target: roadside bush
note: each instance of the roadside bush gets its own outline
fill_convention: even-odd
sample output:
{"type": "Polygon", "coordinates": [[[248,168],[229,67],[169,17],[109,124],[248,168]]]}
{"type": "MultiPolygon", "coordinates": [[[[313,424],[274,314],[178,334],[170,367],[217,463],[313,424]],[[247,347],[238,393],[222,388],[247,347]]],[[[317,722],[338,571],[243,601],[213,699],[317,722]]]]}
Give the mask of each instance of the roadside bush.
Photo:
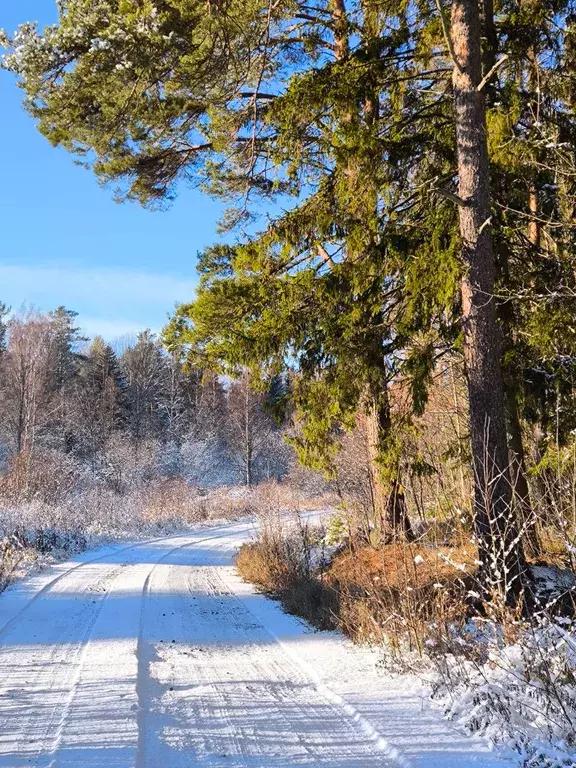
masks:
{"type": "Polygon", "coordinates": [[[0,593],[4,590],[9,583],[15,572],[23,557],[23,549],[17,540],[11,537],[4,537],[0,542],[0,593]]]}
{"type": "Polygon", "coordinates": [[[433,695],[442,705],[447,716],[469,732],[483,735],[495,743],[504,743],[520,754],[524,768],[567,768],[576,765],[576,660],[575,625],[569,620],[545,620],[535,626],[522,628],[515,643],[505,644],[499,626],[489,623],[483,626],[467,625],[467,635],[461,634],[462,646],[458,654],[440,654],[435,657],[437,672],[431,679],[433,695]],[[483,649],[482,659],[477,659],[479,647],[483,649]]]}
{"type": "Polygon", "coordinates": [[[260,532],[257,540],[243,545],[239,551],[236,562],[240,576],[255,584],[272,597],[280,600],[287,612],[303,617],[319,629],[332,629],[338,625],[339,602],[337,593],[328,582],[322,578],[321,569],[314,563],[315,556],[324,535],[323,529],[307,526],[298,516],[287,524],[280,515],[268,515],[261,523],[260,532]]]}

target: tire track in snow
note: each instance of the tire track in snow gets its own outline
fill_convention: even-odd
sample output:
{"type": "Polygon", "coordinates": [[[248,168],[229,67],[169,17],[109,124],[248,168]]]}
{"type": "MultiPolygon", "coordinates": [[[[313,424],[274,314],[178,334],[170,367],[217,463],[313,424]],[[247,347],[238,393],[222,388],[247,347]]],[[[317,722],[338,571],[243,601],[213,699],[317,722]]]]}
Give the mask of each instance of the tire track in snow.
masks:
{"type": "MultiPolygon", "coordinates": [[[[271,760],[280,756],[266,751],[266,742],[253,738],[258,726],[256,717],[255,722],[243,723],[238,720],[237,699],[249,685],[240,684],[229,691],[223,683],[214,680],[214,674],[218,671],[223,675],[227,660],[220,655],[213,656],[207,646],[182,652],[183,643],[174,646],[170,644],[158,646],[163,649],[160,657],[154,656],[155,664],[168,667],[169,691],[176,685],[174,678],[179,678],[188,691],[185,727],[179,738],[191,737],[195,747],[188,743],[187,750],[191,749],[202,763],[221,765],[221,760],[233,766],[268,766],[271,760]],[[186,727],[194,722],[193,733],[186,727]]],[[[194,638],[194,629],[198,621],[202,622],[201,613],[190,613],[190,604],[186,601],[192,594],[191,577],[201,594],[210,599],[214,597],[205,577],[207,569],[197,562],[192,565],[185,582],[178,581],[181,574],[177,563],[167,572],[165,583],[172,598],[182,605],[174,605],[175,613],[181,622],[179,636],[187,636],[190,643],[194,638]],[[192,617],[195,623],[189,631],[184,627],[192,617]]],[[[148,768],[169,764],[172,768],[190,765],[191,756],[187,752],[173,751],[167,741],[159,741],[153,754],[148,750],[143,764],[148,768]]],[[[270,678],[263,691],[266,696],[266,723],[277,722],[284,719],[281,712],[281,705],[289,700],[276,697],[273,704],[269,699],[271,692],[269,686],[279,685],[283,675],[272,674],[272,668],[260,663],[255,679],[262,678],[261,685],[270,678]]],[[[306,754],[305,765],[316,764],[313,751],[298,732],[291,732],[289,728],[283,731],[284,738],[289,733],[289,742],[300,746],[300,758],[306,754]]],[[[233,615],[226,614],[225,623],[238,634],[238,639],[246,640],[244,653],[249,654],[250,637],[244,633],[233,615]]],[[[157,683],[159,704],[168,689],[165,680],[157,683]]],[[[297,707],[290,703],[291,713],[297,712],[297,707]]],[[[172,720],[175,712],[168,711],[172,720]]],[[[284,742],[284,751],[290,745],[284,742]]],[[[300,760],[289,765],[302,764],[300,760]]]]}
{"type": "MultiPolygon", "coordinates": [[[[253,657],[254,639],[235,615],[233,611],[227,610],[228,618],[239,638],[244,638],[245,656],[250,658],[250,665],[260,674],[256,675],[264,681],[270,680],[270,684],[265,686],[264,693],[272,699],[275,704],[267,703],[266,709],[268,721],[286,721],[286,706],[302,715],[302,722],[306,720],[306,714],[294,697],[295,685],[283,681],[285,671],[266,659],[253,657]],[[286,697],[279,694],[279,688],[288,689],[289,693],[286,697]]],[[[214,668],[206,668],[206,665],[197,664],[196,675],[201,678],[219,704],[218,708],[222,718],[227,725],[238,756],[253,761],[256,757],[249,754],[242,743],[252,737],[252,746],[259,747],[255,738],[255,726],[251,723],[247,732],[242,723],[235,724],[230,713],[234,711],[234,697],[238,695],[236,690],[232,694],[224,687],[217,685],[210,677],[214,672],[214,668]]],[[[210,577],[210,571],[214,566],[197,565],[193,574],[201,579],[206,588],[206,595],[217,600],[224,595],[229,596],[225,591],[216,589],[210,577]]],[[[293,742],[290,746],[298,746],[308,762],[315,759],[313,748],[306,742],[303,734],[288,728],[293,742]]],[[[263,748],[258,748],[258,757],[264,760],[271,758],[263,748]]],[[[192,594],[191,582],[187,582],[188,592],[192,594]]],[[[255,653],[263,655],[259,647],[255,653]]],[[[211,551],[217,551],[217,544],[211,551]]],[[[256,684],[246,685],[255,688],[256,684]]]]}
{"type": "Polygon", "coordinates": [[[119,548],[100,556],[81,562],[74,566],[69,568],[62,573],[56,576],[31,596],[28,602],[16,613],[9,618],[0,628],[0,638],[10,630],[11,628],[34,603],[52,590],[54,586],[64,579],[84,567],[94,564],[132,549],[138,546],[148,545],[160,541],[165,537],[149,540],[140,544],[132,544],[119,548]]]}
{"type": "MultiPolygon", "coordinates": [[[[58,724],[54,733],[52,746],[47,756],[46,768],[54,768],[57,761],[58,752],[62,742],[64,732],[77,691],[86,659],[90,648],[90,644],[94,629],[109,597],[113,586],[128,565],[124,563],[120,568],[116,569],[107,591],[100,600],[98,610],[93,617],[80,643],[81,648],[75,671],[70,684],[70,688],[58,720],[58,724]]],[[[37,763],[38,768],[44,768],[43,762],[37,763]]]]}
{"type": "MultiPolygon", "coordinates": [[[[313,694],[319,693],[316,687],[311,685],[308,675],[304,674],[300,666],[294,666],[289,658],[282,663],[274,659],[260,659],[261,648],[238,621],[235,627],[244,635],[247,646],[255,647],[257,656],[254,662],[255,669],[262,672],[262,677],[276,682],[265,691],[275,700],[275,711],[279,719],[286,719],[286,712],[297,713],[299,722],[306,723],[314,720],[312,713],[315,705],[311,700],[314,696],[307,696],[306,702],[300,703],[297,693],[307,691],[313,694]]],[[[226,586],[222,578],[217,574],[210,573],[212,569],[205,569],[205,577],[209,592],[216,598],[224,596],[228,599],[233,599],[237,606],[253,616],[240,598],[226,586]]],[[[314,763],[321,759],[307,742],[303,733],[294,733],[295,737],[299,745],[314,763]]],[[[339,712],[341,723],[337,730],[338,733],[349,731],[353,734],[357,729],[339,712]]],[[[341,745],[341,751],[349,755],[351,761],[358,758],[352,747],[341,745]]],[[[267,628],[258,621],[258,628],[269,635],[267,628]]],[[[334,701],[328,701],[325,696],[319,696],[326,700],[329,708],[333,708],[334,701]]]]}
{"type": "MultiPolygon", "coordinates": [[[[0,751],[1,766],[3,749],[11,745],[14,764],[32,766],[39,768],[52,768],[58,761],[58,754],[76,697],[86,661],[92,654],[91,640],[106,602],[111,594],[119,576],[125,569],[139,564],[138,552],[150,545],[185,539],[184,544],[179,544],[170,551],[197,543],[199,532],[191,531],[130,544],[77,564],[49,581],[15,614],[0,628],[0,651],[13,677],[3,681],[11,683],[2,707],[11,730],[6,729],[0,751]],[[13,630],[22,633],[26,618],[35,607],[42,605],[46,614],[46,605],[41,602],[51,597],[52,593],[56,596],[69,593],[79,600],[78,609],[63,626],[62,631],[52,635],[47,649],[39,639],[39,651],[25,651],[29,640],[14,643],[14,651],[9,651],[5,641],[13,630]],[[95,581],[82,581],[84,571],[123,553],[127,560],[119,564],[110,564],[104,574],[98,574],[95,581]],[[13,694],[17,694],[22,702],[37,700],[39,691],[46,691],[37,705],[20,706],[24,721],[10,718],[9,713],[13,694]],[[25,667],[10,665],[10,654],[25,652],[25,667]],[[30,665],[30,653],[39,661],[30,665]],[[72,588],[65,589],[70,579],[72,588]],[[19,734],[13,731],[14,726],[18,728],[19,734]]],[[[61,622],[67,615],[56,609],[55,619],[61,622]]],[[[229,526],[212,527],[211,531],[230,530],[229,526]]],[[[159,559],[164,559],[169,553],[161,550],[159,559]]],[[[37,619],[31,621],[30,628],[37,624],[37,619]]],[[[150,571],[156,567],[156,562],[151,565],[150,571]]]]}
{"type": "MultiPolygon", "coordinates": [[[[260,617],[252,611],[249,604],[244,607],[249,611],[289,659],[310,682],[311,686],[327,701],[341,710],[343,716],[360,728],[364,734],[377,750],[403,768],[413,768],[413,764],[392,745],[368,718],[363,715],[351,704],[325,684],[316,671],[304,660],[295,653],[292,648],[279,637],[271,627],[262,622],[260,617]]],[[[242,603],[241,599],[225,582],[220,575],[216,574],[215,578],[221,582],[221,590],[242,603]]]]}
{"type": "MultiPolygon", "coordinates": [[[[95,583],[89,585],[86,594],[95,588],[100,590],[103,584],[107,585],[105,593],[100,593],[97,600],[93,600],[89,603],[84,603],[74,624],[67,627],[57,643],[53,645],[48,663],[43,659],[42,669],[52,666],[54,670],[48,682],[47,690],[52,694],[60,685],[62,689],[50,706],[50,712],[42,728],[42,734],[38,738],[38,745],[34,750],[35,756],[31,758],[35,767],[43,766],[43,759],[46,755],[50,761],[47,765],[52,765],[52,755],[63,724],[63,719],[71,703],[66,694],[70,696],[81,670],[81,666],[88,641],[113,584],[124,569],[124,565],[118,565],[101,576],[95,583]],[[71,654],[69,639],[76,631],[85,619],[87,608],[89,613],[88,622],[79,639],[74,641],[75,651],[71,654]],[[76,665],[69,688],[65,687],[70,679],[69,673],[72,654],[73,659],[72,664],[76,665]],[[66,671],[64,679],[59,679],[62,668],[66,671]],[[60,718],[56,716],[66,698],[60,718]],[[59,720],[55,733],[53,729],[57,720],[59,720]]],[[[25,753],[27,747],[23,741],[29,742],[30,733],[33,729],[34,711],[30,711],[26,724],[16,742],[16,753],[25,753]]],[[[59,583],[64,576],[74,573],[75,568],[57,578],[59,583]]]]}
{"type": "MultiPolygon", "coordinates": [[[[30,608],[38,599],[42,597],[64,578],[87,566],[100,562],[123,553],[130,550],[134,550],[142,547],[168,540],[193,536],[199,533],[190,531],[168,536],[162,536],[140,542],[133,542],[125,546],[115,548],[111,551],[91,559],[83,561],[59,574],[52,579],[32,595],[25,605],[10,617],[0,628],[0,639],[6,633],[17,620],[21,618],[22,614],[30,608]]],[[[230,524],[207,529],[212,531],[223,530],[230,532],[230,524]]],[[[239,523],[238,527],[245,525],[249,525],[249,523],[239,523]]],[[[67,564],[61,564],[55,567],[65,566],[67,564]]]]}
{"type": "Polygon", "coordinates": [[[230,526],[222,526],[218,528],[211,529],[212,531],[225,530],[226,533],[186,542],[170,549],[153,565],[143,585],[140,623],[137,646],[137,666],[138,666],[136,687],[138,702],[138,743],[135,768],[145,768],[146,762],[146,721],[150,709],[152,681],[150,675],[150,667],[156,655],[151,650],[151,643],[145,637],[146,624],[147,602],[151,594],[150,585],[156,569],[177,551],[196,546],[205,542],[230,536],[230,526]]]}

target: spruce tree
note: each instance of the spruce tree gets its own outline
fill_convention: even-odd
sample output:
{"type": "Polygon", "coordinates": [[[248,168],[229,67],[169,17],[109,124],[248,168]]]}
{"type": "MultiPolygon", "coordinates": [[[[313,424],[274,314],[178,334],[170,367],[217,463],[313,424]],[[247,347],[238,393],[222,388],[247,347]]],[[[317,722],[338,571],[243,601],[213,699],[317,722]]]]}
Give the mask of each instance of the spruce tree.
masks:
{"type": "Polygon", "coordinates": [[[80,330],[75,324],[78,313],[67,309],[63,306],[59,306],[58,308],[49,313],[52,331],[53,343],[53,359],[52,368],[54,381],[52,386],[57,390],[61,390],[76,375],[78,364],[78,346],[87,339],[81,335],[80,330]]]}
{"type": "Polygon", "coordinates": [[[81,364],[76,385],[75,396],[76,421],[79,431],[80,445],[94,463],[113,433],[125,425],[127,415],[126,384],[119,367],[117,358],[113,350],[101,337],[96,336],[88,349],[81,364]]]}
{"type": "Polygon", "coordinates": [[[158,437],[162,424],[162,416],[160,409],[165,364],[161,348],[150,331],[147,330],[139,334],[135,345],[127,348],[118,362],[126,384],[127,425],[137,450],[144,439],[158,437]]]}
{"type": "MultiPolygon", "coordinates": [[[[331,450],[331,432],[370,396],[386,431],[387,377],[401,369],[411,382],[415,413],[423,407],[434,358],[450,347],[464,351],[471,404],[477,534],[487,577],[517,585],[522,556],[516,537],[506,439],[506,419],[517,428],[519,416],[505,411],[504,386],[510,387],[512,401],[529,400],[526,367],[540,360],[553,335],[535,326],[540,311],[529,313],[519,300],[529,274],[518,267],[523,249],[554,300],[544,328],[556,330],[566,307],[554,292],[570,248],[573,150],[572,91],[561,73],[573,60],[572,4],[562,1],[551,15],[541,3],[503,3],[496,17],[490,4],[464,0],[408,6],[338,0],[316,4],[247,2],[132,2],[69,0],[61,5],[61,22],[40,35],[31,24],[18,31],[6,64],[21,77],[32,113],[49,139],[87,158],[100,179],[122,187],[121,194],[149,205],[169,200],[179,179],[196,178],[213,192],[235,201],[226,223],[243,221],[261,196],[292,195],[291,210],[233,253],[213,254],[204,261],[206,284],[195,306],[181,309],[169,336],[187,333],[190,319],[202,355],[277,373],[288,348],[303,372],[298,397],[311,417],[306,451],[314,458],[325,435],[331,450]],[[551,92],[535,99],[534,83],[544,75],[551,92]],[[561,181],[552,195],[546,186],[551,174],[561,181]],[[535,334],[524,350],[520,341],[529,327],[535,334]],[[522,226],[530,247],[518,245],[522,226]],[[499,299],[515,304],[507,314],[499,299]]],[[[389,434],[377,457],[393,478],[397,438],[389,434]]]]}

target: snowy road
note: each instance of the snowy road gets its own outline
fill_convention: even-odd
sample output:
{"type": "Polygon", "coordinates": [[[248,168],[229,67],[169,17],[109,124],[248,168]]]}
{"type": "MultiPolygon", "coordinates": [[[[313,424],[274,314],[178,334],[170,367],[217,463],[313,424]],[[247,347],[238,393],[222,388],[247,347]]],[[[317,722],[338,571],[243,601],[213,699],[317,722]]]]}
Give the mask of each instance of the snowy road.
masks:
{"type": "Polygon", "coordinates": [[[375,670],[372,652],[355,648],[336,633],[313,633],[239,579],[231,563],[238,544],[252,533],[250,524],[233,524],[126,547],[108,547],[27,579],[0,596],[0,768],[194,768],[201,766],[240,768],[284,768],[301,765],[340,768],[462,768],[466,766],[497,768],[513,765],[493,756],[482,743],[462,737],[425,706],[402,680],[391,681],[375,670]]]}

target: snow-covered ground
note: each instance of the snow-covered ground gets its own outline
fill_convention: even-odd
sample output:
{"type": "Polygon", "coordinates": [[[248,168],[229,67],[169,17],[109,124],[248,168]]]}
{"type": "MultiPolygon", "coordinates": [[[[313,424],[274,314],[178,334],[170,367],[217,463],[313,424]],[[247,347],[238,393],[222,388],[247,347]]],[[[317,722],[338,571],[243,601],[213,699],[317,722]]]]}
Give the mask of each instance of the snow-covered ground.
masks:
{"type": "Polygon", "coordinates": [[[315,633],[243,582],[231,565],[238,545],[253,533],[251,523],[235,523],[126,546],[108,546],[27,578],[0,595],[0,768],[194,768],[198,766],[265,768],[305,765],[338,768],[461,768],[468,766],[503,768],[516,765],[492,753],[483,742],[464,737],[427,706],[407,677],[391,679],[376,668],[373,652],[356,647],[337,633],[315,633]]]}

